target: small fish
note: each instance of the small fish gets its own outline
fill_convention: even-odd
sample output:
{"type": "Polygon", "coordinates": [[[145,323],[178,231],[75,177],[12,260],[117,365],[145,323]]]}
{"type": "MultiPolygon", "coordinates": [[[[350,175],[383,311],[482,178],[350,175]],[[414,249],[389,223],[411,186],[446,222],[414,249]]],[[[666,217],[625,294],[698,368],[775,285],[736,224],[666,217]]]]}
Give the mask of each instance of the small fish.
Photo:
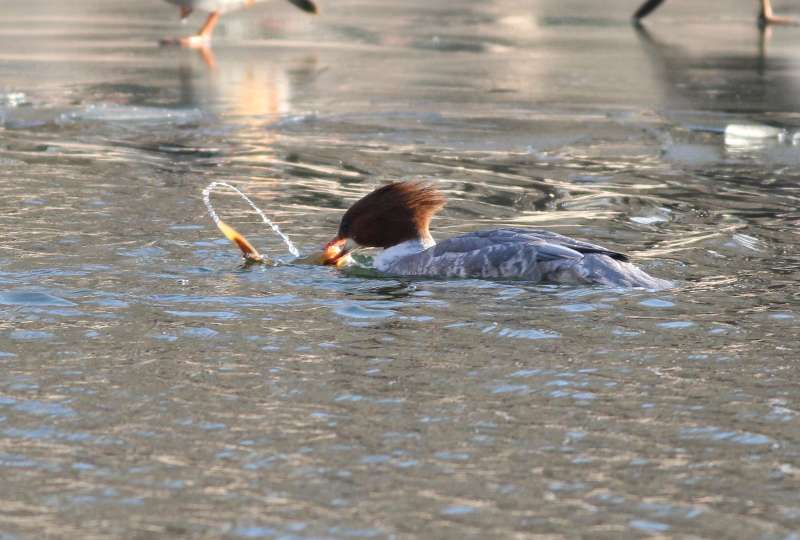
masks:
{"type": "MultiPolygon", "coordinates": [[[[255,248],[244,236],[222,220],[218,220],[217,226],[226,238],[233,242],[241,251],[246,263],[257,263],[270,264],[274,262],[262,255],[255,248]]],[[[305,256],[295,258],[292,262],[297,264],[320,265],[332,265],[338,267],[346,266],[350,262],[349,257],[340,255],[341,247],[333,245],[327,246],[322,251],[314,252],[305,256]]]]}
{"type": "Polygon", "coordinates": [[[246,261],[260,263],[264,262],[264,258],[244,236],[221,220],[217,220],[217,225],[223,235],[239,247],[246,261]]]}

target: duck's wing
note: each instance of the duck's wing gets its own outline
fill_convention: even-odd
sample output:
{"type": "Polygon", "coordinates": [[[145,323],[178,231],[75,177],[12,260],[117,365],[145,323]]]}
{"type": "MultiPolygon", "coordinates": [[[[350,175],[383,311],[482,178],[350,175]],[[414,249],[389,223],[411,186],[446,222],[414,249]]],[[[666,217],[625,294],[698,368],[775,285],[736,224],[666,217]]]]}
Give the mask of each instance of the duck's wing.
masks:
{"type": "Polygon", "coordinates": [[[404,257],[395,262],[386,270],[390,273],[400,275],[419,275],[449,277],[509,278],[539,281],[542,277],[542,264],[551,261],[578,261],[584,257],[581,253],[562,245],[526,235],[521,235],[516,230],[481,231],[462,235],[448,239],[422,252],[404,257]]]}
{"type": "Polygon", "coordinates": [[[628,257],[624,254],[609,249],[599,245],[569,237],[547,230],[520,228],[509,228],[484,231],[479,231],[451,239],[452,240],[474,236],[483,240],[487,245],[501,243],[529,243],[541,246],[545,244],[552,245],[551,250],[561,247],[583,254],[603,254],[620,261],[628,261],[628,257]]]}
{"type": "Polygon", "coordinates": [[[507,279],[520,279],[533,282],[546,281],[556,283],[585,284],[598,284],[627,287],[666,288],[671,283],[650,276],[627,261],[625,256],[597,245],[577,240],[548,231],[528,229],[501,229],[470,233],[448,239],[422,252],[400,258],[387,269],[388,273],[397,275],[507,279]]]}
{"type": "Polygon", "coordinates": [[[524,251],[531,255],[537,255],[538,260],[549,260],[559,258],[581,258],[581,253],[560,242],[553,242],[549,239],[532,234],[528,230],[500,229],[499,230],[479,231],[450,238],[445,240],[431,248],[434,257],[457,253],[474,253],[479,252],[496,255],[513,253],[515,251],[524,251]]]}

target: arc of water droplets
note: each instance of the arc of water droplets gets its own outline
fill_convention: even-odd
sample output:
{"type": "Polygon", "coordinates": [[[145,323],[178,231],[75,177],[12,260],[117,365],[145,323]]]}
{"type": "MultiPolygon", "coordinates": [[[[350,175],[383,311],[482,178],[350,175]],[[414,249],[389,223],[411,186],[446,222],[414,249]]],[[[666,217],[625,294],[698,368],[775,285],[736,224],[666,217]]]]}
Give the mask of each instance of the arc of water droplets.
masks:
{"type": "Polygon", "coordinates": [[[226,187],[234,191],[246,201],[249,205],[261,218],[263,222],[267,225],[283,240],[291,254],[295,257],[299,257],[299,252],[287,235],[282,232],[276,224],[272,222],[256,204],[246,195],[236,187],[226,182],[214,181],[204,188],[202,192],[203,200],[214,223],[218,226],[221,221],[214,208],[210,200],[211,194],[217,186],[226,187]]]}

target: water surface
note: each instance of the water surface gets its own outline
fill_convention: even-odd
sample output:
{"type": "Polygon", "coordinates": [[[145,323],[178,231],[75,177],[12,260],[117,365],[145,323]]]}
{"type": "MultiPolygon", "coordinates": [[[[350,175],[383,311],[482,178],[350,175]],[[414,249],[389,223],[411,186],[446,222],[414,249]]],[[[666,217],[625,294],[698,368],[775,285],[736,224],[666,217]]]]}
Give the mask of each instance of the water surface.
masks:
{"type": "MultiPolygon", "coordinates": [[[[668,3],[638,32],[627,21],[637,2],[367,2],[348,0],[327,4],[317,19],[275,3],[223,18],[212,57],[155,45],[160,37],[193,30],[199,17],[180,27],[174,8],[164,3],[5,1],[0,26],[0,296],[0,538],[528,538],[795,538],[800,524],[800,425],[798,421],[798,230],[800,29],[783,27],[760,35],[748,2],[668,3]],[[252,197],[306,253],[332,237],[344,208],[383,182],[418,178],[435,183],[451,200],[434,225],[434,236],[505,225],[546,227],[627,252],[652,274],[679,282],[677,289],[655,293],[469,280],[390,279],[304,266],[242,268],[239,256],[208,219],[200,191],[213,180],[231,182],[252,197]],[[758,137],[741,137],[743,125],[773,126],[758,137]]],[[[284,246],[237,197],[221,192],[213,200],[222,215],[270,255],[288,259],[284,246]]]]}

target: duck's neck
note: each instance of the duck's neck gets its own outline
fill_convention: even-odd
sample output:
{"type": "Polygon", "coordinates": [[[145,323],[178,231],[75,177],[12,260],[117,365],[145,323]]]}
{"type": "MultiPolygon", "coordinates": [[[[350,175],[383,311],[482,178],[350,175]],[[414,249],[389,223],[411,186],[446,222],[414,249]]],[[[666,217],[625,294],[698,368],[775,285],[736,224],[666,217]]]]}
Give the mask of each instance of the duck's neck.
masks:
{"type": "Polygon", "coordinates": [[[380,271],[386,271],[398,260],[407,256],[419,253],[437,244],[430,235],[420,238],[406,241],[383,250],[374,260],[374,268],[380,271]]]}

